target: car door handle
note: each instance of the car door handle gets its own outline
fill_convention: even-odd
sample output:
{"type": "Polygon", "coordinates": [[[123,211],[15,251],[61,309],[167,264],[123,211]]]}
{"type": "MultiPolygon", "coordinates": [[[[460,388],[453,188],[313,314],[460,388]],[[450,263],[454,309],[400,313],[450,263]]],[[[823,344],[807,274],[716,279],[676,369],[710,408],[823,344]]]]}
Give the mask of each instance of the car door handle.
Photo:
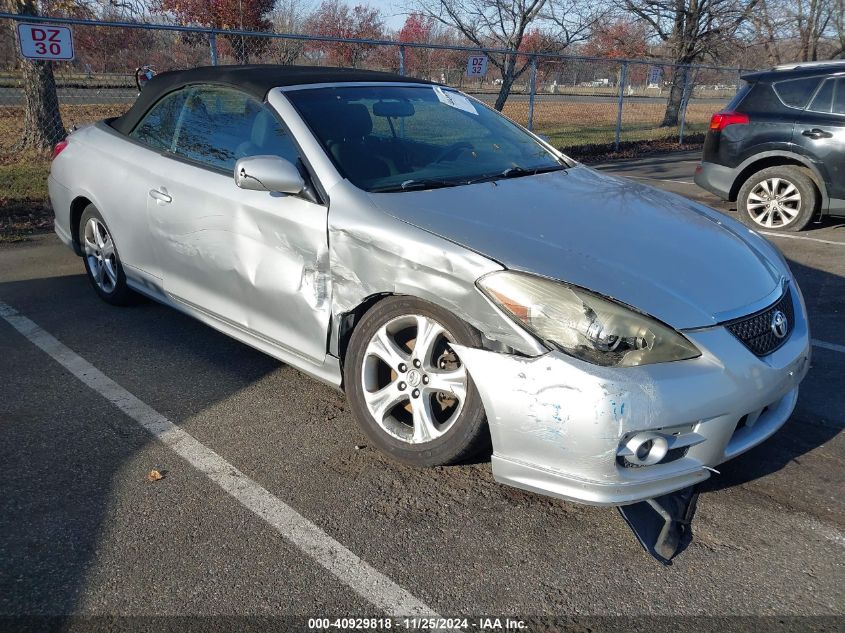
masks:
{"type": "Polygon", "coordinates": [[[805,136],[815,140],[823,138],[830,138],[833,136],[832,133],[826,131],[818,128],[814,128],[809,130],[804,130],[801,134],[805,136]]]}
{"type": "Polygon", "coordinates": [[[162,190],[151,189],[149,192],[150,197],[161,203],[169,203],[172,201],[172,197],[167,193],[166,189],[162,190]]]}

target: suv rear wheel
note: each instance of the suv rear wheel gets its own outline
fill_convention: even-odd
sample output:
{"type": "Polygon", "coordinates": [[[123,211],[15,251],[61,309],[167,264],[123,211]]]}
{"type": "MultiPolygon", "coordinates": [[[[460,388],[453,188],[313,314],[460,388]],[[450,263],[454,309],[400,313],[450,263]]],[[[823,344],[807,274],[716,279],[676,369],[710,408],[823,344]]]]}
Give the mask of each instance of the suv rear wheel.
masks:
{"type": "Polygon", "coordinates": [[[742,185],[737,198],[737,207],[742,221],[754,229],[772,231],[800,231],[808,224],[819,208],[821,196],[814,182],[803,168],[790,165],[784,165],[767,168],[755,173],[742,185]]]}

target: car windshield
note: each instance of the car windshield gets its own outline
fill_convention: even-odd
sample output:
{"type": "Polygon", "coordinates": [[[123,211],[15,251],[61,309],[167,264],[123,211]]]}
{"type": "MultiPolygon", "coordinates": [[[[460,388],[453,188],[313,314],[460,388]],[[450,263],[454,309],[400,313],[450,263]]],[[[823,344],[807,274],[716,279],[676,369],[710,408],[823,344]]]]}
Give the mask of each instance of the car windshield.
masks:
{"type": "Polygon", "coordinates": [[[401,191],[436,188],[503,178],[510,178],[563,169],[569,166],[530,135],[503,116],[456,91],[440,86],[413,86],[380,85],[299,89],[286,94],[320,142],[342,175],[358,187],[371,192],[401,191]]]}

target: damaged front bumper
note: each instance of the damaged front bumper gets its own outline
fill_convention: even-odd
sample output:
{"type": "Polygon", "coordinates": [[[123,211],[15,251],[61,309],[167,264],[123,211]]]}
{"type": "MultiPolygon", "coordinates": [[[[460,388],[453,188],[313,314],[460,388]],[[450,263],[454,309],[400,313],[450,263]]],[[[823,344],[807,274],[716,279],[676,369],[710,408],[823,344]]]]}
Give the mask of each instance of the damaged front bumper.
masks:
{"type": "MultiPolygon", "coordinates": [[[[804,309],[800,309],[788,341],[768,357],[757,358],[721,325],[684,333],[703,353],[696,359],[628,368],[608,368],[589,364],[557,351],[531,358],[455,346],[455,350],[467,366],[486,408],[493,445],[492,469],[496,481],[543,494],[594,505],[624,505],[663,495],[702,482],[710,476],[709,469],[763,442],[785,423],[796,405],[799,384],[808,370],[810,354],[809,334],[804,309]],[[652,437],[661,445],[663,457],[655,464],[645,464],[631,453],[638,440],[652,437]]],[[[804,305],[793,288],[795,306],[804,305]]]]}

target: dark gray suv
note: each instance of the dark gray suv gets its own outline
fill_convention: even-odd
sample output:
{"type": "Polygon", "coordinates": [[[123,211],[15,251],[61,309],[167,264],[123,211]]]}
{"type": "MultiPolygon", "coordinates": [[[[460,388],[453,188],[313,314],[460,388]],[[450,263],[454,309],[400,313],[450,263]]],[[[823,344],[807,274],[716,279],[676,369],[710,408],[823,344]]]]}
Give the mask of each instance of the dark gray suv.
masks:
{"type": "Polygon", "coordinates": [[[823,214],[845,215],[845,60],[785,66],[744,76],[745,84],[725,110],[713,115],[705,142],[702,161],[695,173],[695,183],[726,200],[736,201],[740,219],[753,228],[774,231],[800,231],[815,217],[823,214]]]}

